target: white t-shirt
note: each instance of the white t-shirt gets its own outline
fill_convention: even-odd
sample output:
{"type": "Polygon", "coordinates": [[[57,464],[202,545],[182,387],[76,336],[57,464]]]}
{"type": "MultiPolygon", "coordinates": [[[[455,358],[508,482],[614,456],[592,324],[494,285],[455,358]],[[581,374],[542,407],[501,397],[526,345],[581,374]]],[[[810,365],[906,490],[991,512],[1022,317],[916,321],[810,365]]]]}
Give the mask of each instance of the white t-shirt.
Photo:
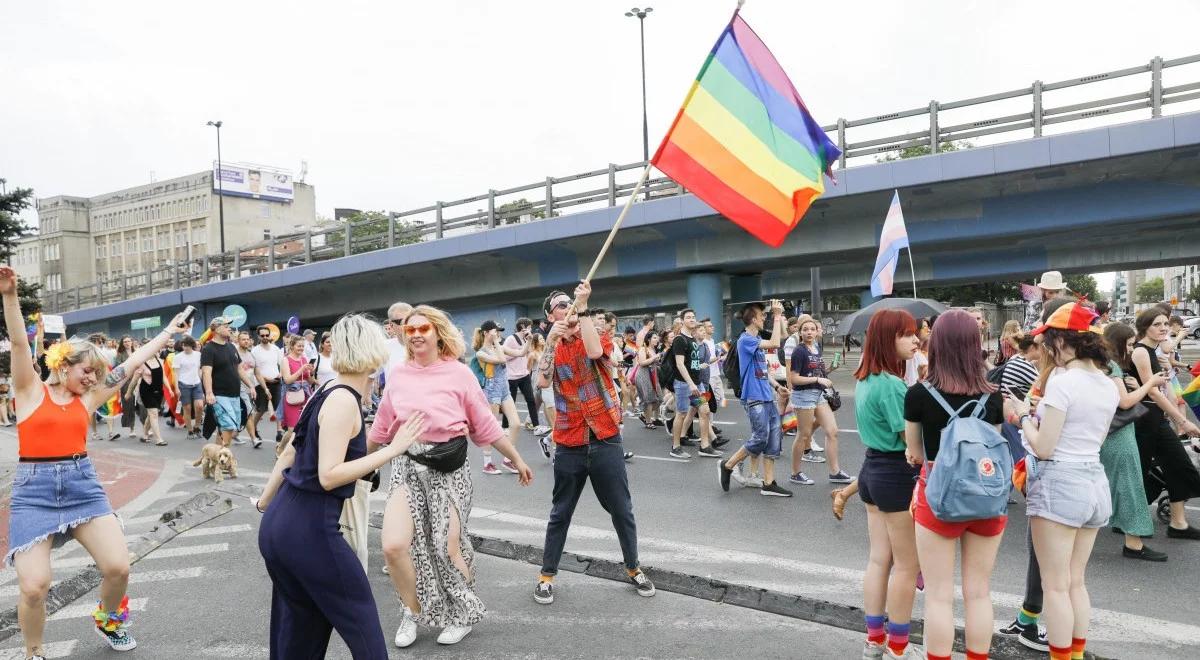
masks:
{"type": "Polygon", "coordinates": [[[261,376],[268,380],[277,380],[281,377],[279,365],[283,357],[282,351],[277,345],[273,344],[265,345],[260,344],[255,346],[251,350],[251,354],[258,369],[261,376]]]}
{"type": "Polygon", "coordinates": [[[388,361],[379,372],[390,376],[395,369],[407,363],[407,349],[403,342],[398,338],[392,337],[387,340],[387,344],[389,355],[388,361]]]}
{"type": "Polygon", "coordinates": [[[1038,407],[1038,413],[1044,418],[1046,408],[1051,407],[1066,413],[1066,418],[1052,460],[1064,462],[1090,462],[1099,460],[1099,453],[1120,400],[1120,394],[1109,376],[1080,369],[1065,369],[1057,372],[1049,379],[1044,396],[1038,407]]]}
{"type": "Polygon", "coordinates": [[[305,340],[304,345],[304,356],[306,360],[311,361],[315,359],[320,352],[312,341],[305,340]]]}
{"type": "Polygon", "coordinates": [[[782,351],[782,362],[785,366],[790,364],[791,353],[796,349],[799,344],[799,339],[798,335],[789,335],[784,344],[782,351]]]}
{"type": "Polygon", "coordinates": [[[911,387],[916,384],[919,380],[920,367],[928,365],[928,359],[922,351],[917,351],[912,358],[906,360],[906,369],[904,378],[905,384],[911,387]]]}
{"type": "Polygon", "coordinates": [[[172,363],[176,378],[180,384],[189,385],[195,385],[200,384],[201,380],[200,375],[200,367],[201,357],[199,351],[193,350],[190,354],[184,351],[176,353],[172,359],[172,363]]]}

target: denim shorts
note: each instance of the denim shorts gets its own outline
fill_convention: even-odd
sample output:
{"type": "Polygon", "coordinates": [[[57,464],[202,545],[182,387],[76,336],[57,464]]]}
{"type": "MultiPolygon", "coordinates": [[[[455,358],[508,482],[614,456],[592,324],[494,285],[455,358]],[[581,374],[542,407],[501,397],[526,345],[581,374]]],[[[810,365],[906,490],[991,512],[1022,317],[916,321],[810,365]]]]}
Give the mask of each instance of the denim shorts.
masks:
{"type": "Polygon", "coordinates": [[[909,465],[904,452],[884,452],[867,447],[864,461],[859,472],[858,481],[860,498],[866,504],[875,506],[883,513],[895,513],[909,510],[911,505],[920,468],[909,465]]]}
{"type": "Polygon", "coordinates": [[[777,459],[781,453],[781,418],[776,405],[774,401],[744,401],[743,405],[751,426],[751,438],[745,443],[744,448],[753,456],[763,455],[771,459],[777,459]]]}
{"type": "Polygon", "coordinates": [[[1099,461],[1085,462],[1037,461],[1037,478],[1031,475],[1027,487],[1027,516],[1047,519],[1074,528],[1098,528],[1106,526],[1112,513],[1110,487],[1102,465],[1099,461]]]}
{"type": "Polygon", "coordinates": [[[511,397],[509,388],[507,378],[500,376],[485,379],[483,389],[486,397],[489,404],[494,405],[502,404],[505,399],[511,397]]]}
{"type": "MultiPolygon", "coordinates": [[[[690,388],[685,381],[675,380],[673,384],[673,390],[676,402],[675,407],[676,411],[682,412],[686,412],[687,409],[690,405],[690,396],[691,398],[690,388]],[[680,402],[689,402],[688,406],[681,406],[680,402]]],[[[696,385],[701,395],[709,390],[707,383],[697,382],[696,385]]]]}
{"type": "Polygon", "coordinates": [[[791,393],[791,402],[796,409],[803,410],[813,410],[819,405],[825,403],[824,396],[824,391],[821,389],[807,389],[803,390],[793,390],[791,393]]]}
{"type": "Polygon", "coordinates": [[[236,431],[240,428],[241,414],[241,401],[240,397],[235,397],[215,396],[215,401],[213,408],[218,428],[223,431],[236,431]]]}
{"type": "Polygon", "coordinates": [[[195,401],[203,402],[205,397],[203,387],[200,383],[192,384],[179,383],[179,400],[185,406],[189,406],[195,401]]]}
{"type": "Polygon", "coordinates": [[[5,565],[11,565],[15,554],[29,549],[48,538],[52,538],[52,547],[59,547],[71,539],[73,528],[96,518],[114,513],[89,457],[52,462],[18,462],[12,486],[9,528],[9,549],[4,558],[5,565]]]}

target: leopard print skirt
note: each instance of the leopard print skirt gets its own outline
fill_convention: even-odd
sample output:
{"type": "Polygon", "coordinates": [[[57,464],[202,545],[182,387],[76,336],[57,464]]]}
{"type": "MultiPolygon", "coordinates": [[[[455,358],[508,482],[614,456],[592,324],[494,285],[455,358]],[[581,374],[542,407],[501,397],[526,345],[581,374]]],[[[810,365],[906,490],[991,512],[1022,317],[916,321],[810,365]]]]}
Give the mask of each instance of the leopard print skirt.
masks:
{"type": "Polygon", "coordinates": [[[414,524],[414,536],[410,554],[415,568],[417,596],[422,610],[416,619],[420,624],[433,627],[458,626],[471,626],[482,620],[487,609],[475,592],[474,552],[468,533],[468,522],[471,510],[473,490],[469,460],[453,473],[442,473],[415,462],[405,454],[393,460],[389,496],[401,485],[407,490],[410,514],[414,524]],[[465,576],[452,562],[447,551],[452,507],[457,510],[461,527],[460,536],[460,551],[470,572],[465,576]]]}

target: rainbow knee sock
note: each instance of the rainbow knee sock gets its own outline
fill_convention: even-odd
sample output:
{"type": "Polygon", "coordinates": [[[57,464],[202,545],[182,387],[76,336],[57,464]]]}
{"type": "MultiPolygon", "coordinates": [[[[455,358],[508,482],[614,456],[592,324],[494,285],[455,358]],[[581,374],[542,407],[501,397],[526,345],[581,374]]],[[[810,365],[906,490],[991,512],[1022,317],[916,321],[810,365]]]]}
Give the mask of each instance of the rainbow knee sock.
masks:
{"type": "Polygon", "coordinates": [[[1073,660],[1083,660],[1086,646],[1086,638],[1072,638],[1071,654],[1070,658],[1073,660]]]}
{"type": "Polygon", "coordinates": [[[876,644],[882,645],[886,642],[887,636],[885,630],[885,616],[881,615],[877,616],[870,615],[866,615],[865,619],[867,630],[867,641],[876,644]]]}
{"type": "Polygon", "coordinates": [[[887,627],[888,640],[887,644],[892,653],[899,656],[904,654],[909,641],[910,623],[898,624],[900,623],[888,622],[887,627]]]}

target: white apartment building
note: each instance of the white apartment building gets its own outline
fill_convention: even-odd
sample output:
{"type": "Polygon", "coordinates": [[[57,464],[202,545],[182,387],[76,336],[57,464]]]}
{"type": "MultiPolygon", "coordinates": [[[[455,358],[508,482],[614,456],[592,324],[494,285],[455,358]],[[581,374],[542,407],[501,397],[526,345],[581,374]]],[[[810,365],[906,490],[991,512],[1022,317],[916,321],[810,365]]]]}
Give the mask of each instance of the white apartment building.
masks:
{"type": "MultiPolygon", "coordinates": [[[[13,264],[23,278],[41,283],[46,291],[58,291],[220,252],[220,196],[214,188],[212,171],[202,172],[89,197],[58,195],[37,200],[38,234],[19,240],[13,264]]],[[[291,181],[290,174],[270,168],[225,164],[222,169],[226,188],[223,198],[225,250],[261,241],[269,235],[288,233],[315,223],[315,194],[312,185],[291,181]],[[281,188],[268,187],[259,195],[259,179],[264,175],[286,181],[287,193],[270,193],[281,188]]]]}

